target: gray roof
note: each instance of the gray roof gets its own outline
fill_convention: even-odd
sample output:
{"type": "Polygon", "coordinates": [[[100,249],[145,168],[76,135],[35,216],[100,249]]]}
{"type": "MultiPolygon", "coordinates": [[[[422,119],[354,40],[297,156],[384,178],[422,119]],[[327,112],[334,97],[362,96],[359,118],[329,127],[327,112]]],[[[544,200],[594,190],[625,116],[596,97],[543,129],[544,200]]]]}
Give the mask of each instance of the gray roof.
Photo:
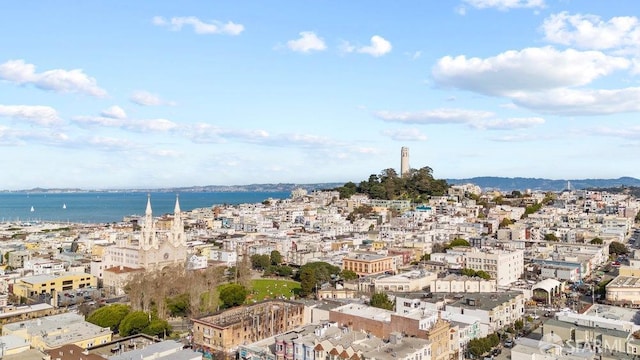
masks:
{"type": "Polygon", "coordinates": [[[183,345],[176,341],[169,340],[156,343],[154,343],[142,349],[138,349],[122,353],[118,355],[110,356],[108,360],[120,360],[141,359],[150,357],[157,353],[157,357],[153,359],[173,359],[180,360],[201,359],[201,354],[187,349],[183,350],[183,345]]]}

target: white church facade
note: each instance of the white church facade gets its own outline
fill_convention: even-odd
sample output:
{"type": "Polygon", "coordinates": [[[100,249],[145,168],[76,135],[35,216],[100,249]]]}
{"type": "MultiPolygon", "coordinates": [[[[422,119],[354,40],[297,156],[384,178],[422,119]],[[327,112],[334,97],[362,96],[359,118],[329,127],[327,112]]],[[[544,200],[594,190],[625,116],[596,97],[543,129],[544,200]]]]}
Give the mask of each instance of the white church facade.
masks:
{"type": "Polygon", "coordinates": [[[185,265],[187,260],[187,244],[183,221],[178,198],[176,200],[173,217],[171,218],[154,219],[152,212],[151,199],[149,195],[147,202],[143,223],[139,230],[119,235],[114,245],[106,247],[102,259],[102,268],[123,267],[152,270],[179,264],[185,265]]]}

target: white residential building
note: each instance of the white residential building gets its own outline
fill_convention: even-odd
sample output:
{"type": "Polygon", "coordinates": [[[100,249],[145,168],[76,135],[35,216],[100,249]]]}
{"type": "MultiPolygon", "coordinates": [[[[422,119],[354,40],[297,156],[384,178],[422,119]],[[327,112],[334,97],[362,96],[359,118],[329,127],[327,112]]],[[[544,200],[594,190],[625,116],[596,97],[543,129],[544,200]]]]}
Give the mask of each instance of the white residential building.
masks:
{"type": "Polygon", "coordinates": [[[463,254],[465,267],[471,269],[478,271],[482,270],[488,273],[492,279],[496,280],[498,286],[506,286],[520,279],[524,272],[524,252],[521,250],[498,250],[470,248],[465,248],[463,254]]]}

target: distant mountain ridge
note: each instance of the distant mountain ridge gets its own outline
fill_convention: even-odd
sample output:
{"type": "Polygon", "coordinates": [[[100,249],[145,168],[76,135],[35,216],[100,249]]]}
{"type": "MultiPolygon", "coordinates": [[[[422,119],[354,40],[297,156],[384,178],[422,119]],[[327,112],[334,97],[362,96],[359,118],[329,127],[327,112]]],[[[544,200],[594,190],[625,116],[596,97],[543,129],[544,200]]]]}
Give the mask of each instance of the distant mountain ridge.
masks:
{"type": "Polygon", "coordinates": [[[567,190],[569,183],[572,189],[607,188],[620,187],[624,186],[629,187],[640,187],[640,180],[632,177],[622,177],[615,179],[564,179],[556,180],[540,178],[508,177],[493,177],[487,176],[485,177],[476,177],[464,179],[445,179],[449,184],[454,185],[472,183],[484,189],[492,189],[504,191],[510,191],[517,190],[522,191],[527,189],[545,191],[558,191],[567,190]]]}
{"type": "Polygon", "coordinates": [[[275,184],[260,184],[238,185],[214,185],[181,187],[155,188],[140,188],[118,189],[91,189],[69,188],[36,188],[12,191],[6,190],[0,190],[0,192],[20,192],[43,193],[62,193],[85,192],[173,192],[177,193],[186,192],[289,192],[298,188],[302,188],[308,191],[331,189],[344,185],[344,183],[325,183],[305,184],[283,183],[275,184]]]}
{"type": "MultiPolygon", "coordinates": [[[[522,191],[527,189],[543,191],[561,191],[567,189],[568,181],[573,189],[605,188],[626,187],[640,187],[640,180],[632,177],[622,177],[615,179],[562,179],[556,180],[540,178],[508,177],[499,177],[486,176],[461,179],[445,179],[448,184],[453,185],[472,183],[486,190],[491,189],[505,191],[517,190],[522,191]]],[[[156,188],[105,189],[55,188],[36,188],[12,191],[6,190],[0,190],[2,192],[61,193],[84,192],[173,192],[177,193],[186,192],[289,192],[297,188],[302,188],[308,191],[334,189],[346,185],[341,182],[301,184],[289,183],[265,184],[233,185],[215,185],[180,187],[156,188]]]]}

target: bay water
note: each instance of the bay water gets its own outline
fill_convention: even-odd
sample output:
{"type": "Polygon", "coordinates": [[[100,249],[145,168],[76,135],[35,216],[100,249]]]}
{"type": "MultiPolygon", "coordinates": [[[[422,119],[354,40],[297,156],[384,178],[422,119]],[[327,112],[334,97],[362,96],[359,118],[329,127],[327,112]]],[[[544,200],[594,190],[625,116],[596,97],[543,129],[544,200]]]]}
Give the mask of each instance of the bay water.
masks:
{"type": "Polygon", "coordinates": [[[290,197],[290,192],[186,192],[178,194],[170,192],[126,192],[84,192],[60,193],[44,192],[40,193],[28,192],[0,192],[0,221],[5,222],[39,222],[98,223],[109,223],[122,221],[124,217],[135,215],[144,215],[149,194],[154,216],[173,213],[176,199],[179,195],[180,206],[182,211],[188,211],[198,208],[204,208],[227,204],[232,205],[248,203],[258,203],[270,198],[275,199],[285,199],[290,197]]]}

